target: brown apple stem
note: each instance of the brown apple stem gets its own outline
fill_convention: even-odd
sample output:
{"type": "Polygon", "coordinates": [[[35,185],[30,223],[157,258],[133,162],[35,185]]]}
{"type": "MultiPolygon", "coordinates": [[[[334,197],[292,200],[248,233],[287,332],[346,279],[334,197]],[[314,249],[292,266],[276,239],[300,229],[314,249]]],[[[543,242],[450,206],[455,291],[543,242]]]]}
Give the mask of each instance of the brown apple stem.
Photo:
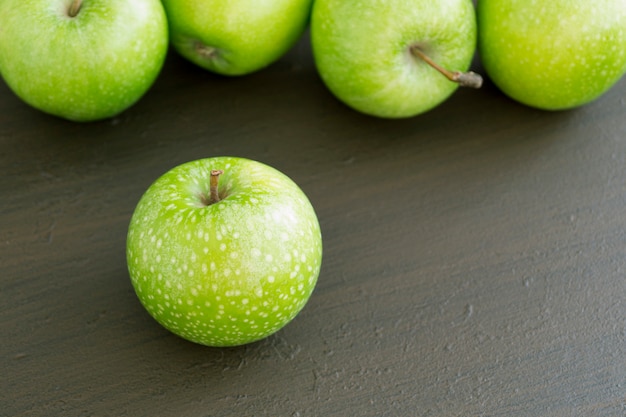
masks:
{"type": "Polygon", "coordinates": [[[451,81],[455,82],[464,87],[479,88],[482,86],[483,79],[480,75],[471,71],[465,72],[455,71],[451,71],[441,66],[434,61],[417,46],[413,45],[410,50],[413,55],[421,59],[439,72],[451,81]]]}
{"type": "Polygon", "coordinates": [[[222,170],[212,170],[210,174],[210,191],[209,204],[213,204],[219,202],[220,200],[218,189],[220,175],[225,171],[222,170]]]}
{"type": "Polygon", "coordinates": [[[68,10],[68,16],[73,18],[73,17],[77,16],[79,12],[82,5],[82,0],[73,0],[68,10]]]}

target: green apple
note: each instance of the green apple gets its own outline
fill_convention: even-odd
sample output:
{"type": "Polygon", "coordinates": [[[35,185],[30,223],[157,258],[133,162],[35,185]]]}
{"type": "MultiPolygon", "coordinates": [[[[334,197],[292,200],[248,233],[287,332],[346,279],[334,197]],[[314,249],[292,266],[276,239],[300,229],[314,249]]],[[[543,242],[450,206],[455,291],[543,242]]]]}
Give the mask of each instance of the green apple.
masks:
{"type": "Polygon", "coordinates": [[[476,17],[472,0],[363,0],[356,3],[343,0],[315,0],[311,18],[311,41],[316,65],[323,82],[338,99],[356,110],[371,115],[390,118],[411,117],[430,110],[445,101],[457,88],[459,84],[479,87],[482,80],[476,73],[462,73],[470,67],[476,48],[476,17]]]}
{"type": "Polygon", "coordinates": [[[203,68],[224,75],[244,75],[261,69],[274,62],[289,50],[301,36],[308,22],[312,0],[163,0],[169,22],[171,43],[182,56],[203,68]]]}
{"type": "Polygon", "coordinates": [[[39,110],[74,121],[90,121],[111,117],[125,110],[139,100],[154,82],[162,67],[168,46],[167,21],[160,0],[0,0],[0,74],[18,97],[39,110]]]}
{"type": "Polygon", "coordinates": [[[303,192],[292,180],[274,168],[249,159],[230,157],[214,157],[186,163],[172,169],[156,180],[141,198],[131,218],[127,239],[127,263],[132,283],[139,299],[148,312],[164,327],[185,339],[208,346],[232,346],[245,344],[267,337],[289,323],[305,305],[315,287],[321,266],[322,246],[320,227],[312,205],[303,192]]]}
{"type": "Polygon", "coordinates": [[[480,0],[477,7],[479,30],[479,53],[486,72],[495,85],[511,98],[526,105],[547,110],[557,110],[573,108],[593,101],[610,89],[626,72],[626,0],[480,0]]]}

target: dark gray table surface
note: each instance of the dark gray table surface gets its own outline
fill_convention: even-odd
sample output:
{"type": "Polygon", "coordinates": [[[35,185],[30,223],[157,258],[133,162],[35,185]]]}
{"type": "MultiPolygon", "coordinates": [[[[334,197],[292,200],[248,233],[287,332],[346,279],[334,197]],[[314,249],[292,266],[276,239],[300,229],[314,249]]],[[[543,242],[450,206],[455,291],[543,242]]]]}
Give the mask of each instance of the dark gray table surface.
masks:
{"type": "Polygon", "coordinates": [[[88,124],[73,123],[39,113],[23,104],[0,81],[0,416],[10,416],[618,416],[626,415],[626,78],[598,101],[569,112],[545,112],[524,107],[503,96],[489,81],[478,91],[463,90],[428,114],[404,120],[383,120],[361,115],[338,102],[325,88],[316,72],[306,35],[288,55],[264,71],[238,79],[212,75],[171,54],[156,84],[138,104],[114,119],[88,124]],[[131,287],[125,260],[125,239],[129,219],[142,192],[163,172],[183,162],[219,154],[252,158],[276,167],[294,179],[309,196],[319,216],[324,240],[324,259],[318,285],[305,309],[292,323],[268,339],[245,347],[218,349],[191,344],[165,331],[144,312],[131,287]]]}

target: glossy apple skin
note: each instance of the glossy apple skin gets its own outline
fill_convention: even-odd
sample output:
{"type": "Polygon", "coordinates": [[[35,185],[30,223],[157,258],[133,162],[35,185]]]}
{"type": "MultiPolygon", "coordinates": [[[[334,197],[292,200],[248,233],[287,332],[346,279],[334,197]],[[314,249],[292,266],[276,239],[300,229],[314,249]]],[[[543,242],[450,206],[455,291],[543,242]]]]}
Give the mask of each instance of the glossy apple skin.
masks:
{"type": "Polygon", "coordinates": [[[147,310],[161,325],[185,339],[208,346],[232,346],[245,344],[265,338],[283,327],[293,319],[304,306],[314,290],[320,270],[322,257],[322,241],[320,227],[312,205],[303,192],[292,180],[275,169],[258,162],[242,158],[216,157],[189,162],[172,169],[153,183],[141,198],[131,219],[127,240],[127,262],[132,283],[139,299],[147,310]],[[224,170],[218,186],[222,201],[207,206],[205,196],[209,194],[210,170],[224,170]]]}
{"type": "Polygon", "coordinates": [[[39,110],[74,121],[90,121],[108,118],[118,114],[137,102],[151,86],[160,72],[168,48],[167,23],[163,8],[158,0],[84,0],[77,16],[70,19],[67,13],[70,2],[65,0],[1,0],[0,5],[0,72],[8,85],[21,99],[39,110]]]}
{"type": "Polygon", "coordinates": [[[611,88],[626,73],[626,0],[480,0],[478,4],[479,38],[479,53],[486,72],[495,85],[511,98],[526,105],[547,110],[561,110],[577,107],[595,100],[611,88]]]}
{"type": "Polygon", "coordinates": [[[476,19],[474,7],[470,0],[445,0],[439,1],[417,0],[364,0],[356,1],[334,0],[316,0],[313,7],[311,22],[311,41],[316,65],[322,79],[331,92],[344,103],[361,112],[378,117],[395,118],[412,117],[432,109],[446,100],[459,86],[411,54],[409,48],[415,44],[420,45],[425,52],[442,66],[453,71],[465,71],[469,68],[476,49],[476,19]]]}
{"type": "Polygon", "coordinates": [[[181,55],[202,68],[224,75],[235,76],[248,74],[264,68],[277,60],[289,50],[303,34],[309,18],[312,0],[163,0],[170,26],[170,35],[173,46],[181,55]],[[214,51],[210,54],[206,52],[209,47],[214,51]]]}

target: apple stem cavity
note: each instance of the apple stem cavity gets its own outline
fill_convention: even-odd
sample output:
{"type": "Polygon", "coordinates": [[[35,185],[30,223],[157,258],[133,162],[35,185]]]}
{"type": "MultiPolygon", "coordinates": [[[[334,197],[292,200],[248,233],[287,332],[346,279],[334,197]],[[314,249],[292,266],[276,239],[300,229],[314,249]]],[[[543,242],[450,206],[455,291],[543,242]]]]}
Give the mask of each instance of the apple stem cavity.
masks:
{"type": "Polygon", "coordinates": [[[82,0],[73,0],[69,7],[68,11],[68,15],[71,19],[72,18],[76,17],[80,11],[82,4],[82,0]]]}
{"type": "Polygon", "coordinates": [[[210,194],[209,198],[208,205],[218,203],[220,200],[218,189],[220,175],[223,174],[224,170],[211,170],[210,175],[210,194]]]}
{"type": "Polygon", "coordinates": [[[451,71],[441,66],[422,51],[418,45],[411,45],[410,50],[412,55],[422,60],[439,72],[451,81],[455,82],[464,87],[479,88],[482,86],[483,79],[480,75],[471,71],[465,72],[455,71],[451,71]]]}
{"type": "Polygon", "coordinates": [[[205,44],[199,41],[195,42],[194,47],[196,51],[199,55],[205,59],[210,60],[212,60],[217,57],[219,51],[215,48],[205,44]]]}

